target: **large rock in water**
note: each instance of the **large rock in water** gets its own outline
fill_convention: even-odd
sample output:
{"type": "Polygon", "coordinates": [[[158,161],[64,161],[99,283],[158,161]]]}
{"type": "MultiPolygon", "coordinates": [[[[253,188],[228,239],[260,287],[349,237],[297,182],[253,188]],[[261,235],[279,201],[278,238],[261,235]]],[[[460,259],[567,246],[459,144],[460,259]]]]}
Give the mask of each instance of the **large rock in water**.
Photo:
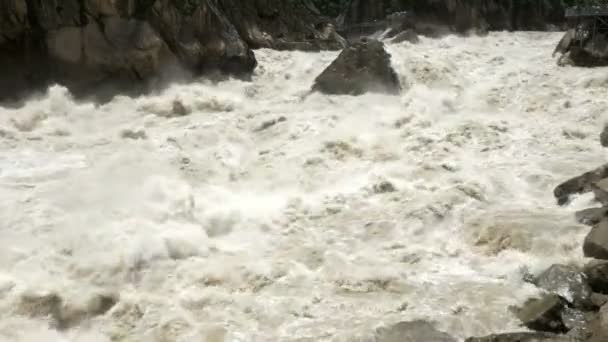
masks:
{"type": "Polygon", "coordinates": [[[324,19],[307,0],[284,1],[280,0],[250,1],[226,0],[86,0],[50,0],[40,1],[18,0],[0,0],[0,97],[0,101],[16,99],[52,83],[59,83],[67,86],[77,95],[108,93],[144,91],[170,80],[175,76],[226,75],[249,78],[257,63],[251,47],[270,47],[295,48],[312,45],[316,49],[328,48],[341,49],[344,41],[333,31],[328,19],[324,19]]]}
{"type": "Polygon", "coordinates": [[[393,94],[397,94],[401,91],[398,77],[391,65],[391,57],[386,51],[382,42],[375,40],[362,40],[343,50],[340,54],[316,79],[313,86],[313,91],[318,91],[327,94],[359,95],[368,92],[377,92],[393,94]]]}

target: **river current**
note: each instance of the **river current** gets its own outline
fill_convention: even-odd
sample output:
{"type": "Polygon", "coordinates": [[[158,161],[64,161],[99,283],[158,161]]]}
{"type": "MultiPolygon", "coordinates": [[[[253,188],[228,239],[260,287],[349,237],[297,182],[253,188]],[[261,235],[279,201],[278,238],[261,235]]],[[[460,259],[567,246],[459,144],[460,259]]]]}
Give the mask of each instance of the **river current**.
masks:
{"type": "Polygon", "coordinates": [[[589,229],[576,223],[571,213],[590,204],[590,196],[581,196],[566,208],[558,207],[551,191],[559,182],[602,164],[606,156],[598,141],[608,106],[608,68],[589,69],[558,67],[551,54],[562,33],[497,33],[482,37],[448,37],[387,46],[404,90],[401,95],[330,96],[307,93],[316,77],[338,54],[256,50],[259,65],[251,82],[233,80],[215,84],[203,81],[172,86],[159,93],[135,98],[119,97],[104,105],[74,101],[65,88],[54,86],[17,109],[0,109],[0,341],[67,342],[374,341],[375,328],[401,321],[425,319],[458,338],[521,329],[509,308],[540,291],[523,280],[525,274],[539,272],[553,263],[583,263],[581,244],[589,229]],[[117,301],[107,312],[75,320],[66,328],[25,304],[23,299],[57,294],[63,308],[83,308],[102,292],[117,301]],[[181,102],[190,115],[172,116],[174,101],[181,102]]]}

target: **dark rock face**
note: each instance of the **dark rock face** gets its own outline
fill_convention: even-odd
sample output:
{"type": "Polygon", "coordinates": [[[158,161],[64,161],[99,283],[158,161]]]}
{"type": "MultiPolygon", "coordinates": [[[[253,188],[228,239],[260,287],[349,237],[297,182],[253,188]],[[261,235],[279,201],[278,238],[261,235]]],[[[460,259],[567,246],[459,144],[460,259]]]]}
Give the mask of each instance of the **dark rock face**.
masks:
{"type": "Polygon", "coordinates": [[[328,94],[338,94],[359,95],[368,92],[379,92],[393,94],[398,94],[400,90],[399,80],[391,65],[390,56],[385,50],[383,43],[375,40],[362,40],[343,50],[341,54],[316,78],[312,91],[317,91],[328,94]]]}
{"type": "Polygon", "coordinates": [[[590,298],[592,291],[587,282],[586,275],[575,267],[563,265],[553,265],[538,276],[534,283],[539,287],[547,291],[558,295],[563,298],[571,305],[582,308],[591,306],[590,298]]]}
{"type": "Polygon", "coordinates": [[[106,88],[109,92],[144,91],[174,77],[179,72],[185,75],[210,75],[219,74],[247,78],[257,65],[251,47],[269,47],[298,48],[300,40],[317,49],[327,48],[340,49],[343,42],[328,23],[322,23],[322,17],[306,6],[307,0],[291,1],[269,0],[246,1],[228,0],[195,0],[189,1],[155,0],[138,1],[126,0],[58,0],[40,1],[18,0],[0,0],[0,75],[0,100],[17,98],[33,90],[55,82],[67,85],[75,94],[102,93],[106,88]]]}
{"type": "Polygon", "coordinates": [[[575,340],[568,337],[555,335],[554,334],[538,332],[521,332],[519,333],[512,333],[493,335],[485,337],[478,337],[466,339],[465,342],[574,342],[575,340]]]}
{"type": "Polygon", "coordinates": [[[604,127],[600,135],[600,142],[603,147],[608,147],[608,125],[604,125],[604,127]]]}
{"type": "Polygon", "coordinates": [[[602,221],[596,226],[590,232],[585,239],[583,246],[583,251],[585,256],[603,260],[608,260],[608,221],[602,221]]]}
{"type": "Polygon", "coordinates": [[[456,342],[457,340],[449,335],[436,329],[433,324],[425,321],[414,321],[410,322],[400,322],[393,326],[381,329],[378,332],[375,341],[380,342],[419,342],[423,341],[428,342],[456,342]]]}
{"type": "Polygon", "coordinates": [[[566,204],[569,200],[569,197],[574,194],[579,194],[592,191],[591,185],[596,182],[608,177],[608,166],[604,165],[594,170],[573,178],[557,186],[554,191],[554,195],[557,199],[560,205],[566,204]]]}
{"type": "Polygon", "coordinates": [[[444,1],[420,0],[371,1],[361,0],[354,0],[346,14],[345,21],[346,26],[369,22],[376,20],[383,20],[387,12],[407,11],[412,13],[412,23],[418,32],[423,33],[428,30],[437,31],[440,27],[453,32],[466,32],[473,29],[492,30],[548,30],[555,26],[564,26],[564,6],[561,1],[539,0],[524,1],[514,0],[490,0],[486,1],[472,0],[448,0],[444,1]]]}
{"type": "Polygon", "coordinates": [[[583,270],[586,275],[589,284],[593,291],[604,294],[608,294],[608,261],[604,261],[594,260],[585,266],[584,270],[583,270]]]}

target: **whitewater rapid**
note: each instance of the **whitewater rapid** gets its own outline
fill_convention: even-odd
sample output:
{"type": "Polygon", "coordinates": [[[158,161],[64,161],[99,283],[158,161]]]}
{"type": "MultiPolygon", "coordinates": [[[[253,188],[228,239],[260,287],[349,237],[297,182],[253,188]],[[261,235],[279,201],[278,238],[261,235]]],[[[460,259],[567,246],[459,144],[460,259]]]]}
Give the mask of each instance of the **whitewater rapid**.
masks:
{"type": "Polygon", "coordinates": [[[73,101],[66,89],[56,86],[17,109],[0,109],[0,341],[144,342],[295,341],[373,341],[375,328],[405,320],[426,319],[458,338],[521,329],[508,308],[539,292],[521,279],[526,272],[537,272],[555,262],[583,264],[581,244],[588,229],[575,223],[571,212],[589,205],[590,196],[581,196],[566,208],[558,208],[551,191],[561,181],[602,164],[606,156],[597,139],[606,117],[608,70],[558,67],[551,55],[561,33],[493,33],[486,37],[448,37],[387,46],[404,89],[401,97],[372,94],[356,97],[307,94],[314,79],[338,54],[256,50],[259,66],[251,83],[233,80],[215,85],[204,81],[170,87],[161,93],[135,98],[119,97],[104,105],[73,101]],[[97,293],[110,293],[119,300],[107,313],[83,320],[68,329],[55,329],[49,318],[24,309],[23,297],[57,293],[65,306],[81,306],[97,293]],[[175,99],[193,112],[183,117],[170,117],[175,99]]]}

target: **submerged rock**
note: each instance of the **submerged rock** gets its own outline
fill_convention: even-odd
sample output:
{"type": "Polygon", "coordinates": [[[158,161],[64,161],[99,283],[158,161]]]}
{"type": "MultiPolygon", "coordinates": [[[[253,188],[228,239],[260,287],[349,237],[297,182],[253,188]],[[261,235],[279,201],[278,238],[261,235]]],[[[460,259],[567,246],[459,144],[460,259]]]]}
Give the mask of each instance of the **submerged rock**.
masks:
{"type": "Polygon", "coordinates": [[[591,185],[596,182],[608,177],[608,165],[604,165],[596,169],[585,173],[579,176],[572,178],[556,187],[554,191],[554,196],[558,199],[558,204],[563,205],[567,203],[571,195],[584,193],[592,191],[591,185]]]}
{"type": "Polygon", "coordinates": [[[538,331],[561,333],[568,331],[561,320],[561,311],[564,306],[564,304],[559,296],[552,294],[546,294],[539,298],[532,298],[525,302],[522,307],[515,309],[515,314],[527,328],[538,331]]]}
{"type": "Polygon", "coordinates": [[[590,298],[592,291],[587,282],[586,275],[575,267],[557,264],[552,266],[539,275],[535,280],[535,284],[539,287],[547,291],[558,295],[576,307],[588,307],[591,305],[590,298]]]}
{"type": "Polygon", "coordinates": [[[604,220],[594,227],[584,240],[583,251],[585,256],[604,260],[608,260],[608,221],[604,220]]]}
{"type": "Polygon", "coordinates": [[[457,340],[449,335],[436,329],[432,323],[420,320],[419,321],[401,322],[389,327],[379,329],[377,333],[376,342],[445,342],[456,342],[457,340]]]}
{"type": "Polygon", "coordinates": [[[475,337],[466,339],[465,342],[575,342],[575,340],[569,337],[557,335],[549,333],[535,332],[517,332],[515,333],[509,333],[492,335],[484,337],[475,337]]]}
{"type": "Polygon", "coordinates": [[[92,295],[83,306],[65,302],[63,298],[57,294],[53,293],[45,293],[43,294],[24,294],[21,299],[17,309],[20,314],[26,315],[32,317],[43,317],[50,318],[52,325],[59,329],[66,329],[77,325],[81,322],[87,319],[104,314],[110,310],[119,300],[119,296],[112,293],[100,293],[92,295]]]}
{"type": "Polygon", "coordinates": [[[339,56],[316,78],[312,90],[328,94],[360,95],[367,92],[377,92],[393,94],[397,94],[401,91],[398,77],[391,65],[390,55],[385,51],[383,42],[375,40],[362,40],[343,50],[339,56]]]}

